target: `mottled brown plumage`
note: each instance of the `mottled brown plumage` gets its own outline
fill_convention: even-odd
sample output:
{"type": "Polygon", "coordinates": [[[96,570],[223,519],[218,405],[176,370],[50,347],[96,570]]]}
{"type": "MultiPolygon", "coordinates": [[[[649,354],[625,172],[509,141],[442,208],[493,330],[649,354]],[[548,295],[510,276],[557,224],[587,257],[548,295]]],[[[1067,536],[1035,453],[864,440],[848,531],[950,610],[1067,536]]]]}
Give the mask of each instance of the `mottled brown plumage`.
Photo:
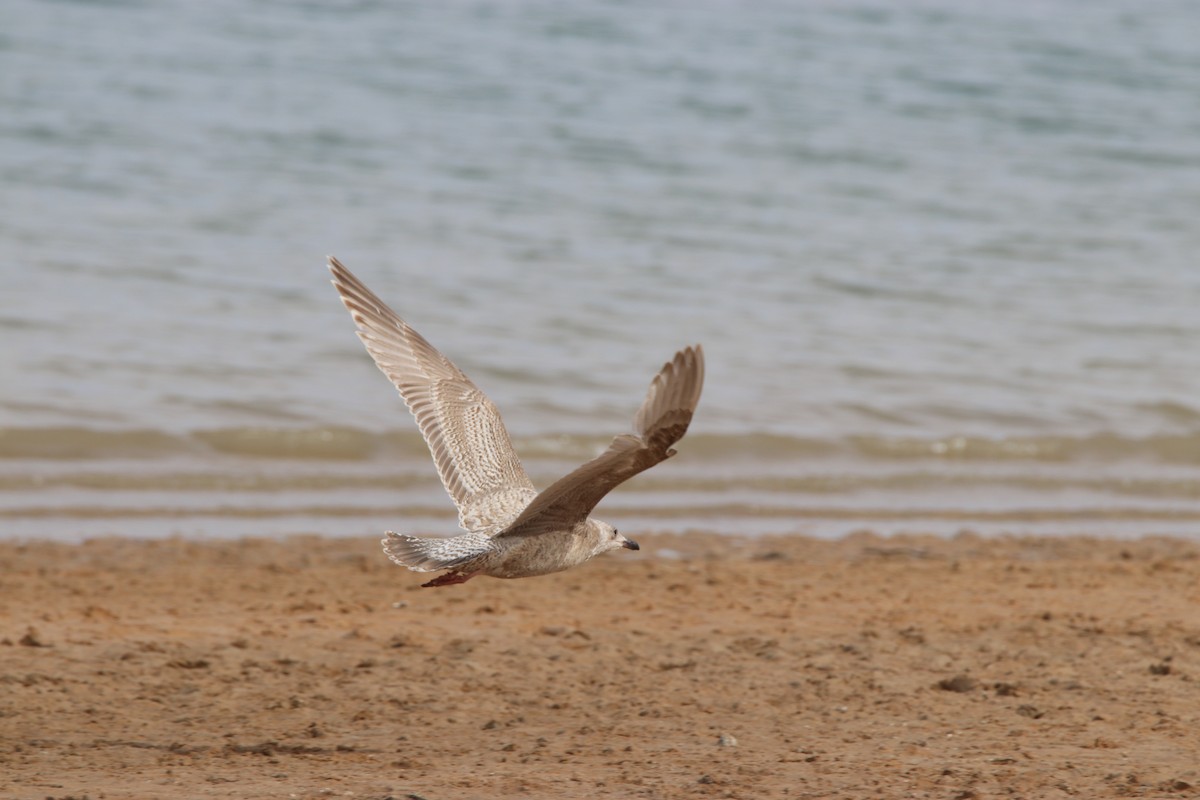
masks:
{"type": "Polygon", "coordinates": [[[575,566],[602,552],[621,547],[638,550],[637,544],[618,533],[611,525],[588,517],[598,502],[617,485],[675,454],[672,446],[685,434],[701,394],[704,374],[703,351],[699,345],[681,350],[655,377],[634,420],[634,434],[619,434],[604,453],[537,493],[521,465],[496,407],[461,371],[398,316],[335,258],[329,257],[333,283],[358,327],[358,334],[380,370],[391,380],[412,412],[432,454],[444,486],[459,510],[459,522],[467,534],[448,538],[421,538],[388,532],[381,544],[391,560],[414,571],[452,570],[423,585],[434,586],[461,583],[478,574],[509,578],[546,574],[575,566]]]}

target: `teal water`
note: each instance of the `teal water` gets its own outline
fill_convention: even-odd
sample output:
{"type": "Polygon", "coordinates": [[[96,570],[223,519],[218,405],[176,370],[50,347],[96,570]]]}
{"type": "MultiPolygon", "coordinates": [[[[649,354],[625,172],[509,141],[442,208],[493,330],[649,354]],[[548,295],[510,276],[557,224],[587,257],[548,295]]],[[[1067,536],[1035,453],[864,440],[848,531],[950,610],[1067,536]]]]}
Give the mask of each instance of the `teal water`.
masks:
{"type": "Polygon", "coordinates": [[[506,3],[486,4],[86,2],[13,0],[0,13],[0,536],[71,537],[109,533],[212,535],[453,527],[452,513],[401,403],[363,354],[322,269],[325,253],[338,255],[493,396],[542,485],[625,428],[654,370],[682,344],[704,342],[710,366],[701,411],[679,457],[612,495],[603,508],[641,527],[838,534],[854,529],[1195,535],[1200,526],[1200,111],[1199,9],[1191,2],[908,3],[506,3]]]}

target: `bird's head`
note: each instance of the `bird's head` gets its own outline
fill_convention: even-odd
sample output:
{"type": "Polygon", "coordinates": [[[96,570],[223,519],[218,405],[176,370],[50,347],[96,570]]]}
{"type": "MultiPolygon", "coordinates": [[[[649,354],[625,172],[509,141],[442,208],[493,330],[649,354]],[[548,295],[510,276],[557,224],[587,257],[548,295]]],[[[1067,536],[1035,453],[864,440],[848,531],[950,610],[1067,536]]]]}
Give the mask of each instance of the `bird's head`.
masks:
{"type": "Polygon", "coordinates": [[[608,523],[597,520],[589,520],[598,538],[598,543],[595,551],[597,554],[611,550],[622,548],[633,550],[639,550],[640,548],[637,542],[624,536],[614,527],[608,523]]]}

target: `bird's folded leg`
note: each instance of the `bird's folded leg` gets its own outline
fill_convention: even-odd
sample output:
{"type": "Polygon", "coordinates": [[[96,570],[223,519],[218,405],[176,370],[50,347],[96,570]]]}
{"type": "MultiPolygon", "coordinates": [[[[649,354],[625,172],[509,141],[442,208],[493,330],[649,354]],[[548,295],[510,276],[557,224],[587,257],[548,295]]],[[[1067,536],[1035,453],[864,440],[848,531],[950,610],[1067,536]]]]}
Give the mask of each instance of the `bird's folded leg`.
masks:
{"type": "Polygon", "coordinates": [[[464,583],[471,578],[478,574],[478,572],[464,573],[452,571],[443,574],[423,584],[422,587],[434,587],[464,583]]]}

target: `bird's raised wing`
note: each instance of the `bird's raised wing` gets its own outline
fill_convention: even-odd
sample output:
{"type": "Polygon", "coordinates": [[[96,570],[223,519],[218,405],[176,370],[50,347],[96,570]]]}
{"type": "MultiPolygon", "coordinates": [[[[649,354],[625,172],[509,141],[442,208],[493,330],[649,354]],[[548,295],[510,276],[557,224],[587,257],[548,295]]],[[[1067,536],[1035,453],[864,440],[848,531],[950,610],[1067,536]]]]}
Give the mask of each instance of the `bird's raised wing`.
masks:
{"type": "Polygon", "coordinates": [[[635,435],[623,434],[616,437],[605,452],[557,481],[538,495],[499,537],[519,536],[524,537],[564,530],[587,517],[602,498],[620,483],[676,454],[671,447],[685,434],[699,400],[704,378],[703,348],[697,345],[680,350],[653,379],[646,397],[634,420],[635,435]]]}
{"type": "Polygon", "coordinates": [[[379,369],[392,381],[411,411],[430,450],[444,486],[458,508],[461,527],[468,531],[493,533],[506,527],[537,493],[518,459],[497,409],[466,375],[415,331],[335,258],[329,257],[329,268],[333,275],[333,283],[357,325],[358,335],[379,369]]]}

